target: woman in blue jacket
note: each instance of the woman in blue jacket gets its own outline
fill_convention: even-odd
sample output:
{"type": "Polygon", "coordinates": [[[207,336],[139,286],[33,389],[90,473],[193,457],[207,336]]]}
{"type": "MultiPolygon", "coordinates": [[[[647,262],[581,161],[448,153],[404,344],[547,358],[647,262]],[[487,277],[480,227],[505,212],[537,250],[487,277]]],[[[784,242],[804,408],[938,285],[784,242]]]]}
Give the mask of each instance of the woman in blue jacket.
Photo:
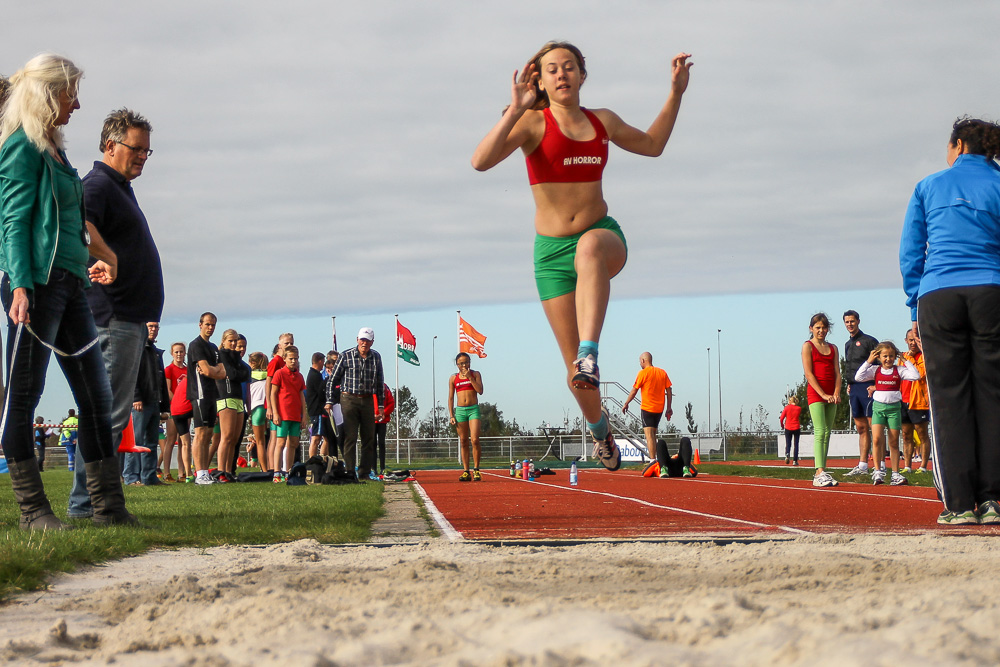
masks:
{"type": "Polygon", "coordinates": [[[933,429],[932,457],[935,482],[945,507],[937,523],[952,525],[1000,523],[1000,168],[995,161],[1000,155],[1000,125],[963,116],[954,123],[947,151],[948,169],[929,176],[916,186],[906,215],[900,247],[900,266],[914,330],[923,346],[933,429]]]}
{"type": "Polygon", "coordinates": [[[105,252],[88,272],[89,251],[84,216],[82,183],[64,151],[61,128],[80,105],[76,99],[82,72],[69,59],[46,53],[31,60],[10,79],[11,87],[0,124],[0,270],[4,271],[0,294],[7,317],[8,388],[0,430],[0,440],[10,472],[12,488],[21,511],[20,528],[28,530],[64,529],[69,528],[52,513],[32,450],[32,417],[40,398],[51,350],[56,352],[79,409],[78,446],[87,474],[87,487],[94,504],[94,523],[100,525],[136,522],[125,508],[118,463],[112,446],[110,413],[111,393],[90,308],[84,294],[90,278],[108,284],[115,278],[115,256],[105,252]]]}

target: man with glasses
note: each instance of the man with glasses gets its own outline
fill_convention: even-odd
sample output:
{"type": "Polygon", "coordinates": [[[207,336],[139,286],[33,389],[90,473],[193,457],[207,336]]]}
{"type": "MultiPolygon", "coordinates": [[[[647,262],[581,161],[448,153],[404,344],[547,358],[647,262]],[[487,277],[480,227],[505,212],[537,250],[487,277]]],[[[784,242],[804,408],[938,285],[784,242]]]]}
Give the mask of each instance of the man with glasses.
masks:
{"type": "Polygon", "coordinates": [[[337,360],[332,373],[327,381],[327,402],[324,408],[331,410],[333,403],[330,388],[340,386],[340,400],[344,421],[344,438],[343,447],[346,466],[349,472],[357,465],[359,478],[379,479],[374,475],[375,429],[375,417],[383,415],[385,403],[383,366],[379,353],[371,349],[375,334],[371,328],[365,327],[360,329],[357,339],[357,347],[344,351],[337,360]],[[360,461],[357,460],[357,441],[360,430],[361,452],[360,461]],[[372,399],[373,394],[378,407],[373,412],[372,399]]]}
{"type": "MultiPolygon", "coordinates": [[[[164,297],[164,289],[160,258],[148,224],[137,202],[130,182],[142,174],[146,161],[151,154],[150,143],[151,124],[139,113],[123,108],[111,112],[104,121],[99,143],[103,156],[83,180],[86,221],[91,256],[115,280],[109,285],[94,284],[87,292],[112,390],[112,436],[116,448],[129,421],[142,352],[148,335],[146,323],[160,321],[164,297]]],[[[78,466],[69,503],[68,517],[91,517],[92,511],[83,466],[78,466]]]]}

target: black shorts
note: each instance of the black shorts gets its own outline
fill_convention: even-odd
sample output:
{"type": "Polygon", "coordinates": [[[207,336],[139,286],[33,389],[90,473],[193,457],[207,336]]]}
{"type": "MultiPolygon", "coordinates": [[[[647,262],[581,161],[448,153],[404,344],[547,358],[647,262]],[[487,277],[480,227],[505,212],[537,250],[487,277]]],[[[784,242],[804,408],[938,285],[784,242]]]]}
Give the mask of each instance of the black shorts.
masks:
{"type": "Polygon", "coordinates": [[[901,422],[904,424],[914,424],[927,423],[929,420],[929,410],[912,410],[908,408],[908,404],[904,402],[901,405],[901,422]]]}
{"type": "Polygon", "coordinates": [[[191,411],[182,415],[172,415],[172,418],[177,428],[178,435],[186,435],[190,433],[190,428],[192,416],[191,411]]]}
{"type": "Polygon", "coordinates": [[[644,428],[658,428],[662,414],[661,412],[651,412],[643,410],[640,410],[642,424],[644,428]]]}
{"type": "Polygon", "coordinates": [[[217,418],[217,411],[216,400],[212,399],[191,400],[192,405],[193,417],[192,421],[195,428],[214,428],[217,418]]]}

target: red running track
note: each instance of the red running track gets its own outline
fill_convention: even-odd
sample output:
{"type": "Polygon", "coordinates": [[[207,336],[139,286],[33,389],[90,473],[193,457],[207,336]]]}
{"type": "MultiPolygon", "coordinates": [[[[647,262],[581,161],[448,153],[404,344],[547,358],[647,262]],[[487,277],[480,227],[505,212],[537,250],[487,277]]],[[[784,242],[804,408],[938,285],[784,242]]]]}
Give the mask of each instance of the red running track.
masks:
{"type": "Polygon", "coordinates": [[[737,536],[798,535],[816,533],[867,533],[914,534],[930,532],[1000,534],[1000,528],[980,526],[965,528],[937,526],[936,519],[942,508],[933,488],[844,483],[832,489],[816,489],[807,480],[784,480],[700,475],[694,479],[643,478],[635,471],[579,470],[580,486],[570,487],[567,470],[559,469],[554,476],[543,476],[532,483],[509,477],[507,470],[485,471],[483,482],[459,482],[456,470],[418,472],[419,489],[446,520],[445,531],[453,539],[482,540],[632,538],[674,536],[737,536]]]}

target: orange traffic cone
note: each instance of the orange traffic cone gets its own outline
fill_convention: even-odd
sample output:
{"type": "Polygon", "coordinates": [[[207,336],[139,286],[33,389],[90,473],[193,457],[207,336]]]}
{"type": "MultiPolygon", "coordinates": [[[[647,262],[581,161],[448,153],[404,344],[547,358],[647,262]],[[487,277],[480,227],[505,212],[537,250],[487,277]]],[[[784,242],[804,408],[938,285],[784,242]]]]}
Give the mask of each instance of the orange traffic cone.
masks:
{"type": "Polygon", "coordinates": [[[147,453],[151,451],[149,448],[136,446],[135,442],[133,424],[131,414],[128,423],[122,434],[121,442],[117,452],[122,453],[147,453]]]}
{"type": "Polygon", "coordinates": [[[699,448],[695,447],[693,451],[692,463],[696,465],[700,465],[701,463],[699,448]]]}

